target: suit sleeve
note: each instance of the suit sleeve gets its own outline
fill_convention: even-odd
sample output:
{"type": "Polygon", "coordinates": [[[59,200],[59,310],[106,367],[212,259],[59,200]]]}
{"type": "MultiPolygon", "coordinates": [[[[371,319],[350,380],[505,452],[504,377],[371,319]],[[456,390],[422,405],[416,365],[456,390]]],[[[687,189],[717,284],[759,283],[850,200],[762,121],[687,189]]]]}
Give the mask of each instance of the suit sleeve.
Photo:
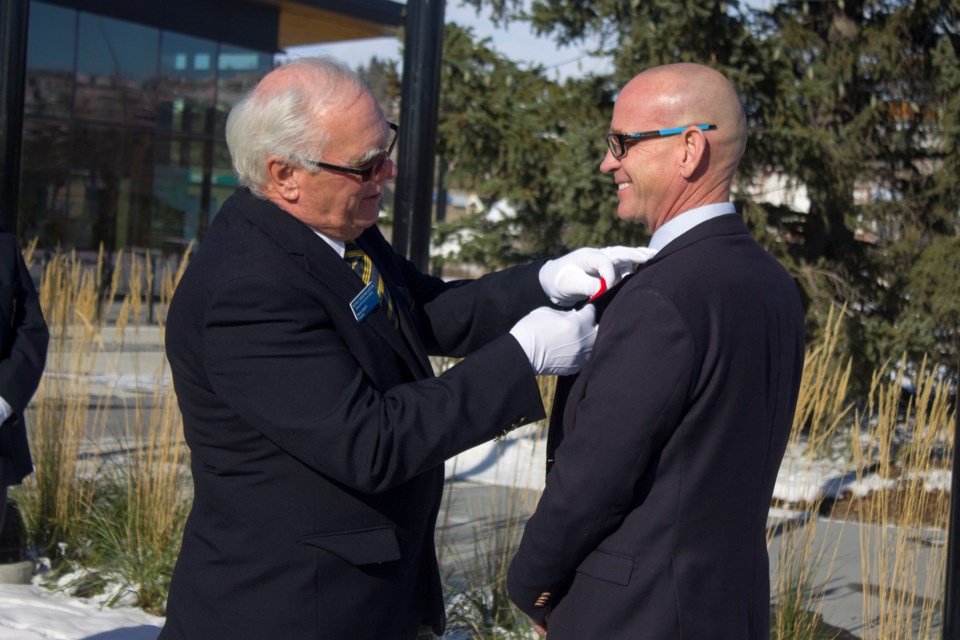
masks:
{"type": "Polygon", "coordinates": [[[465,356],[497,337],[503,335],[522,317],[537,307],[551,305],[539,281],[539,272],[544,260],[491,273],[474,280],[447,282],[421,273],[411,264],[401,258],[401,269],[414,301],[414,310],[427,352],[433,355],[465,356]]]}
{"type": "Polygon", "coordinates": [[[519,548],[508,570],[508,588],[511,599],[530,617],[541,623],[556,601],[535,606],[542,593],[562,594],[569,586],[580,563],[622,522],[634,503],[638,483],[679,420],[689,384],[693,350],[689,332],[674,306],[655,289],[641,288],[622,291],[616,308],[604,315],[591,359],[580,374],[587,385],[571,416],[564,416],[566,429],[537,508],[526,525],[519,548]]]}
{"type": "Polygon", "coordinates": [[[442,463],[446,458],[510,429],[543,416],[543,407],[536,381],[523,351],[510,335],[495,339],[437,378],[376,387],[317,303],[269,278],[245,277],[229,282],[213,295],[205,316],[203,356],[211,385],[219,397],[278,447],[319,472],[361,492],[382,492],[442,463]]]}
{"type": "Polygon", "coordinates": [[[4,234],[2,240],[3,264],[11,265],[12,283],[0,283],[4,299],[0,306],[3,310],[1,321],[11,323],[9,332],[5,331],[0,356],[0,395],[12,408],[16,414],[22,413],[39,385],[45,364],[49,335],[41,310],[38,295],[18,247],[11,236],[4,234]]]}

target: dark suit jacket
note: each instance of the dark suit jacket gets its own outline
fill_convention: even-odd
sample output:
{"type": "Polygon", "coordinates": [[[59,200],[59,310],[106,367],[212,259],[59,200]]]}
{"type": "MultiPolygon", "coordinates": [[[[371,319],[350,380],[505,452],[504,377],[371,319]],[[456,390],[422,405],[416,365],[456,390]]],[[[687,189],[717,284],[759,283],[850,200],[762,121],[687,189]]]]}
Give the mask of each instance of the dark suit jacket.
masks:
{"type": "Polygon", "coordinates": [[[508,573],[509,595],[524,612],[542,623],[547,611],[550,640],[723,639],[767,639],[769,631],[769,586],[765,523],[775,480],[791,427],[803,362],[803,312],[798,292],[788,273],[753,240],[737,215],[725,215],[701,224],[673,241],[623,284],[603,315],[593,353],[571,388],[562,419],[562,437],[538,507],[528,523],[508,573]]]}
{"type": "Polygon", "coordinates": [[[192,459],[195,495],[170,591],[167,620],[161,639],[411,639],[421,623],[442,630],[444,614],[432,532],[441,500],[444,459],[544,414],[532,367],[515,339],[504,333],[529,310],[548,302],[538,282],[539,265],[516,268],[470,282],[448,283],[422,274],[391,249],[375,227],[357,239],[378,267],[400,313],[400,334],[380,307],[359,323],[348,306],[363,285],[345,261],[309,228],[270,203],[239,189],[222,207],[173,296],[167,323],[167,351],[192,459]],[[471,355],[439,377],[434,377],[427,354],[471,355]]]}
{"type": "Polygon", "coordinates": [[[12,233],[0,232],[0,396],[10,405],[15,413],[0,426],[0,485],[19,484],[33,469],[26,433],[26,429],[22,414],[39,384],[45,364],[49,335],[41,310],[38,295],[24,261],[15,237],[12,233]]]}

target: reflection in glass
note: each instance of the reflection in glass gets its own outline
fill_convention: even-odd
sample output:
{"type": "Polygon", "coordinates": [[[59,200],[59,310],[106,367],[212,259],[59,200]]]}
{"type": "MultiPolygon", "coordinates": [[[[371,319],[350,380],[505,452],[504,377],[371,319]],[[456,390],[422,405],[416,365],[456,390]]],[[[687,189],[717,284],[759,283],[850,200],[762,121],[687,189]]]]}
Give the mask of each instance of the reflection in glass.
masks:
{"type": "Polygon", "coordinates": [[[31,2],[30,9],[26,69],[24,108],[25,116],[43,116],[70,117],[74,80],[74,45],[78,12],[40,2],[31,2]]]}
{"type": "Polygon", "coordinates": [[[159,107],[159,128],[192,133],[211,133],[212,122],[208,121],[212,114],[216,90],[216,79],[212,61],[216,54],[216,42],[169,32],[163,32],[160,58],[159,107]]]}
{"type": "Polygon", "coordinates": [[[272,55],[229,45],[221,45],[218,61],[218,87],[214,133],[219,136],[224,135],[226,118],[230,110],[272,67],[272,55]]]}
{"type": "Polygon", "coordinates": [[[72,245],[82,249],[96,249],[101,242],[109,252],[126,247],[146,246],[152,208],[152,178],[153,144],[152,135],[113,127],[84,126],[77,129],[74,144],[75,154],[70,173],[69,204],[69,233],[72,245]]]}
{"type": "Polygon", "coordinates": [[[272,68],[273,54],[236,47],[33,0],[30,5],[23,147],[18,225],[25,238],[37,237],[45,250],[60,247],[96,251],[101,243],[108,252],[141,246],[179,253],[190,240],[202,238],[210,220],[237,184],[223,138],[226,115],[239,99],[272,68]]]}
{"type": "Polygon", "coordinates": [[[199,237],[200,231],[204,176],[204,147],[211,142],[185,137],[172,138],[160,138],[157,142],[153,185],[155,212],[151,220],[150,245],[166,252],[181,252],[190,241],[199,237]]]}
{"type": "Polygon", "coordinates": [[[209,208],[211,221],[224,202],[233,192],[237,185],[236,175],[233,170],[228,148],[225,142],[218,142],[214,145],[213,154],[213,164],[211,177],[210,202],[209,208]]]}
{"type": "Polygon", "coordinates": [[[72,241],[67,235],[67,194],[70,159],[70,131],[66,122],[46,122],[27,119],[24,126],[21,167],[18,224],[22,237],[27,239],[38,238],[41,245],[46,247],[69,246],[72,241]]]}
{"type": "Polygon", "coordinates": [[[128,22],[81,12],[77,51],[77,72],[76,111],[78,116],[117,123],[151,125],[155,124],[157,67],[159,52],[159,30],[128,22]]]}

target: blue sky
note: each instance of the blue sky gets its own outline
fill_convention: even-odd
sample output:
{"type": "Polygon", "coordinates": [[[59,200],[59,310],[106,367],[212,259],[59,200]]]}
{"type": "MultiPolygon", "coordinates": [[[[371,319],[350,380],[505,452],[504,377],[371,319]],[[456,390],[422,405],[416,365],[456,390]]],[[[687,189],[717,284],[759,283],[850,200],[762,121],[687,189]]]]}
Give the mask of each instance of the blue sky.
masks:
{"type": "MultiPolygon", "coordinates": [[[[593,58],[588,55],[586,45],[559,48],[551,39],[535,37],[526,24],[515,24],[506,29],[495,27],[485,15],[477,16],[473,8],[462,7],[459,0],[447,0],[445,11],[445,22],[453,22],[473,28],[475,36],[491,38],[492,48],[515,62],[539,63],[548,68],[550,77],[561,78],[579,75],[588,71],[597,71],[609,69],[609,63],[603,59],[593,58]]],[[[373,55],[383,59],[394,59],[402,62],[396,37],[352,41],[343,43],[291,48],[287,53],[293,57],[323,54],[339,59],[353,67],[367,63],[373,55]]]]}

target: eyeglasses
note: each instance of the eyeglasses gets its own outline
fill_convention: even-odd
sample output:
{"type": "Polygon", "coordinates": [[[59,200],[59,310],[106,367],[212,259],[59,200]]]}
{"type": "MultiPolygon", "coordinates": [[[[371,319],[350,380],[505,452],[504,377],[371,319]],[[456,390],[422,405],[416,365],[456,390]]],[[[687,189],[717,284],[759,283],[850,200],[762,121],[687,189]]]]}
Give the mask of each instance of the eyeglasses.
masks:
{"type": "Polygon", "coordinates": [[[385,151],[378,154],[368,163],[362,167],[351,167],[326,163],[324,162],[306,159],[303,161],[315,166],[330,170],[338,171],[360,176],[361,180],[365,182],[369,181],[374,175],[379,175],[384,163],[390,156],[398,139],[399,126],[397,124],[388,122],[387,125],[394,134],[385,151]]]}
{"type": "Polygon", "coordinates": [[[713,124],[701,124],[665,129],[634,133],[609,133],[605,135],[606,142],[611,152],[615,159],[620,159],[627,154],[627,145],[646,139],[672,136],[680,134],[691,126],[693,126],[702,131],[716,130],[717,126],[713,124]]]}

